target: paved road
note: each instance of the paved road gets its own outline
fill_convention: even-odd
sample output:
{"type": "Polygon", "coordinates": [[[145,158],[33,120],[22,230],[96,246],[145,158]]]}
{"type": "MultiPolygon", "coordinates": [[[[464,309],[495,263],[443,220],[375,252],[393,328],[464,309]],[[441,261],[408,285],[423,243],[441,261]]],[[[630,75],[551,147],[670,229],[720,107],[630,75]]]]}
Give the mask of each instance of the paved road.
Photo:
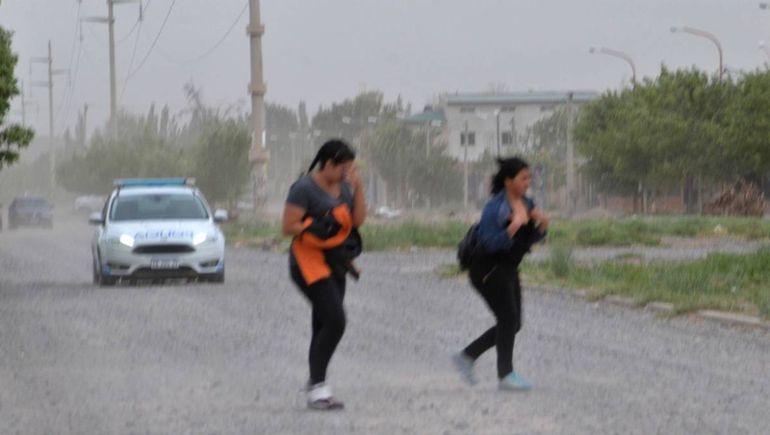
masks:
{"type": "Polygon", "coordinates": [[[299,389],[306,380],[306,348],[310,331],[308,306],[288,282],[284,255],[230,248],[226,285],[177,284],[160,286],[97,288],[90,283],[89,228],[81,223],[63,223],[54,230],[27,230],[0,233],[0,434],[102,434],[106,433],[281,434],[750,434],[767,433],[770,420],[770,334],[682,318],[663,320],[643,311],[583,302],[564,295],[525,292],[525,326],[516,343],[516,368],[536,386],[526,395],[496,392],[494,354],[484,355],[477,368],[482,382],[473,389],[462,385],[453,372],[447,356],[491,324],[491,316],[464,280],[439,280],[431,269],[451,258],[451,252],[367,254],[360,261],[365,273],[361,284],[350,284],[347,299],[349,327],[330,369],[330,379],[348,409],[332,414],[307,412],[299,389]]]}

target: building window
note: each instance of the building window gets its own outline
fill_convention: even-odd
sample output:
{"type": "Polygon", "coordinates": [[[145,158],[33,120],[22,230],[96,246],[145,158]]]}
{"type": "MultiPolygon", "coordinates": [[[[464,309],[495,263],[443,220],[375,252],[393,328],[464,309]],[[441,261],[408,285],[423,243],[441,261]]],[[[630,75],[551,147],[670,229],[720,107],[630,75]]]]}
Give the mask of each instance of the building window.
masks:
{"type": "MultiPolygon", "coordinates": [[[[474,146],[476,142],[475,139],[475,132],[468,132],[467,143],[470,146],[474,146]]],[[[466,133],[461,131],[460,136],[460,140],[461,146],[465,146],[466,144],[466,133]]]]}
{"type": "Polygon", "coordinates": [[[503,131],[501,137],[501,141],[502,145],[512,145],[513,143],[513,136],[512,132],[508,131],[503,131]]]}

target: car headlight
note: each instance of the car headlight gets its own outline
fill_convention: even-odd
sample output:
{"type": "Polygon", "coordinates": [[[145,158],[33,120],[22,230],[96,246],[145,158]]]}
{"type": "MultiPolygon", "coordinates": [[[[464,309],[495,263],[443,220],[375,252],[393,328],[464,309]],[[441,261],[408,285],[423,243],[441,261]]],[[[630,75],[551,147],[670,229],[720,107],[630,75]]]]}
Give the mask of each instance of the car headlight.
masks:
{"type": "Polygon", "coordinates": [[[216,242],[219,238],[217,233],[212,234],[205,232],[200,232],[193,235],[193,245],[196,246],[206,243],[216,242]]]}
{"type": "Polygon", "coordinates": [[[135,243],[135,240],[133,236],[126,234],[124,234],[120,236],[118,240],[119,240],[120,244],[124,245],[128,247],[133,248],[135,243]]]}

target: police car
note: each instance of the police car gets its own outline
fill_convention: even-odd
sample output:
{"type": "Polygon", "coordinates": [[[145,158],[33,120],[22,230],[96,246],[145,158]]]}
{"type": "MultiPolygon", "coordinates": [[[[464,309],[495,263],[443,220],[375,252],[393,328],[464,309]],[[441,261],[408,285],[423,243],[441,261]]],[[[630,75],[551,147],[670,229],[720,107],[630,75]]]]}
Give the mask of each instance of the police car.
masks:
{"type": "Polygon", "coordinates": [[[118,281],[159,280],[170,278],[185,278],[222,283],[225,277],[225,239],[217,224],[227,220],[227,211],[221,210],[212,213],[202,194],[194,185],[194,180],[187,178],[168,179],[138,179],[116,180],[115,188],[107,200],[101,213],[93,213],[89,219],[90,223],[97,226],[92,243],[92,265],[94,282],[102,286],[113,285],[118,281]]]}

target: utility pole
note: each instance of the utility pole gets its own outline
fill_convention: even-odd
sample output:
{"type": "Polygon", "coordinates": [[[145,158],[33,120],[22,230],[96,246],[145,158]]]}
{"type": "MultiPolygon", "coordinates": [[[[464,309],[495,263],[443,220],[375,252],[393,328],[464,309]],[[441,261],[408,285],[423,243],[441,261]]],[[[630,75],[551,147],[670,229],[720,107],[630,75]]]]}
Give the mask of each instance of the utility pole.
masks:
{"type": "Polygon", "coordinates": [[[250,40],[251,76],[249,91],[251,95],[252,111],[251,117],[252,129],[252,143],[249,158],[253,165],[252,180],[253,197],[255,212],[258,212],[260,204],[267,200],[267,163],[269,159],[269,153],[265,147],[263,140],[263,134],[265,121],[264,96],[266,92],[266,86],[263,80],[263,69],[261,40],[266,28],[261,24],[260,5],[259,0],[249,0],[250,20],[247,30],[250,40]]]}
{"type": "Polygon", "coordinates": [[[431,128],[432,128],[430,119],[426,123],[426,157],[430,159],[431,139],[431,128]]]}
{"type": "Polygon", "coordinates": [[[110,76],[110,131],[111,129],[113,139],[116,138],[117,132],[117,104],[115,60],[114,24],[113,2],[116,0],[107,0],[108,10],[108,23],[109,58],[110,76]]]}
{"type": "Polygon", "coordinates": [[[501,110],[499,109],[497,110],[496,111],[496,138],[497,154],[497,158],[500,158],[501,154],[500,141],[500,118],[501,110]]]}
{"type": "Polygon", "coordinates": [[[88,103],[84,103],[83,116],[83,141],[82,145],[84,149],[86,147],[88,142],[87,137],[88,134],[87,125],[88,103]]]}
{"type": "MultiPolygon", "coordinates": [[[[464,135],[464,165],[463,163],[464,171],[463,200],[464,210],[467,211],[468,207],[468,188],[469,178],[468,161],[468,157],[469,135],[468,122],[466,119],[464,127],[465,132],[464,135]]],[[[463,145],[463,141],[461,141],[461,145],[463,145]]]]}
{"type": "MultiPolygon", "coordinates": [[[[115,22],[113,8],[114,4],[127,3],[133,3],[141,2],[141,0],[107,0],[108,12],[107,17],[87,17],[81,18],[81,22],[107,23],[108,27],[109,60],[110,88],[110,130],[113,140],[117,135],[117,106],[115,52],[114,24],[115,22]]],[[[140,20],[142,14],[140,3],[140,20]]]]}
{"type": "Polygon", "coordinates": [[[55,176],[55,167],[56,159],[54,133],[54,117],[53,94],[53,76],[55,75],[67,73],[69,70],[53,69],[52,48],[50,39],[48,42],[48,53],[47,57],[40,57],[32,58],[29,62],[36,63],[42,63],[47,64],[48,69],[47,73],[48,81],[34,81],[31,85],[48,87],[49,107],[49,151],[50,155],[49,159],[50,183],[50,196],[52,200],[53,198],[56,183],[55,176]]]}
{"type": "Polygon", "coordinates": [[[566,179],[567,187],[568,215],[571,217],[575,211],[576,195],[574,159],[574,146],[572,136],[572,126],[573,92],[569,91],[567,95],[567,170],[566,179]]]}
{"type": "Polygon", "coordinates": [[[31,101],[27,99],[27,95],[25,93],[25,89],[24,82],[20,80],[20,84],[19,88],[20,90],[21,110],[13,112],[21,115],[22,125],[27,125],[26,119],[27,107],[31,105],[36,107],[39,111],[39,105],[35,101],[31,101]]]}
{"type": "Polygon", "coordinates": [[[20,83],[20,89],[21,107],[22,125],[26,125],[26,106],[25,97],[24,84],[22,80],[20,83]]]}

